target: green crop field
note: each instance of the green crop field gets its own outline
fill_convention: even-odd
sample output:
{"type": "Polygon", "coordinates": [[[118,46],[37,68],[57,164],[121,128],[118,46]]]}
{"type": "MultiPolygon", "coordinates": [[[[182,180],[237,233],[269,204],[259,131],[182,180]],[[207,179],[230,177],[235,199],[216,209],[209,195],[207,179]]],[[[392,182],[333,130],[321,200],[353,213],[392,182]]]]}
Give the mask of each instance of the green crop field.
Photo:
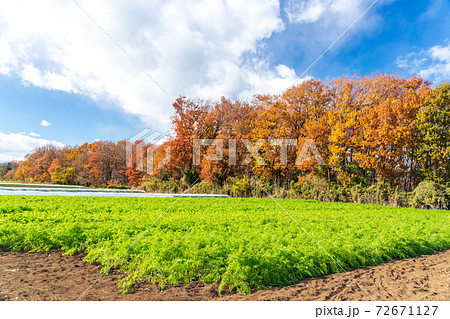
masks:
{"type": "Polygon", "coordinates": [[[330,203],[299,200],[278,200],[279,204],[297,221],[299,226],[272,199],[200,198],[116,198],[0,196],[0,247],[12,250],[29,250],[34,251],[61,249],[71,254],[81,252],[87,253],[86,261],[103,263],[105,272],[120,257],[114,267],[128,274],[119,284],[124,292],[129,290],[135,280],[148,279],[163,286],[167,284],[176,285],[202,279],[206,283],[220,281],[222,289],[225,285],[242,293],[247,293],[254,288],[262,289],[273,286],[283,286],[295,283],[304,278],[342,271],[320,247],[317,242],[347,270],[382,263],[390,260],[426,254],[450,248],[450,223],[448,211],[406,209],[373,205],[330,203]],[[315,242],[303,231],[301,227],[310,233],[315,242]]]}

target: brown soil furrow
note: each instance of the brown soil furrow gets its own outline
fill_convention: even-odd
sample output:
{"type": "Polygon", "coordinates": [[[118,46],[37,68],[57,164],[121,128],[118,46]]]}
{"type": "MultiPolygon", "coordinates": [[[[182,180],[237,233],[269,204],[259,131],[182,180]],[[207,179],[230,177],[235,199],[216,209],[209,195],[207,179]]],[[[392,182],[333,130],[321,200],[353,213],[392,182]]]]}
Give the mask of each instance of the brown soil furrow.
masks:
{"type": "MultiPolygon", "coordinates": [[[[61,251],[42,252],[38,253],[0,251],[0,300],[75,300],[99,277],[102,266],[98,264],[91,264],[83,261],[84,255],[67,256],[61,251]]],[[[279,288],[257,291],[249,295],[243,296],[225,290],[222,297],[218,295],[218,283],[208,284],[201,282],[195,282],[177,287],[166,287],[162,292],[158,286],[145,282],[138,282],[135,287],[135,293],[122,295],[117,288],[117,280],[124,275],[113,273],[103,276],[86,294],[82,300],[370,300],[369,296],[357,286],[347,274],[342,273],[307,279],[295,285],[279,288]]],[[[350,272],[351,276],[376,300],[450,300],[450,272],[449,268],[450,250],[434,254],[391,262],[350,272]]]]}

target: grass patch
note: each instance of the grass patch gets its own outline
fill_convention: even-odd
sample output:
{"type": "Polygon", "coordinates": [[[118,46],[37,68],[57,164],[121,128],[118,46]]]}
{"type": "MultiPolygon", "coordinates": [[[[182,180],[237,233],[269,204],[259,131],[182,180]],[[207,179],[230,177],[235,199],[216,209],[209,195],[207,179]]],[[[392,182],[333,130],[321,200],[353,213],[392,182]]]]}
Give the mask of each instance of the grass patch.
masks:
{"type": "MultiPolygon", "coordinates": [[[[241,293],[249,293],[253,288],[262,289],[273,286],[284,286],[296,283],[302,279],[341,271],[336,265],[271,199],[207,198],[135,198],[0,196],[0,247],[8,249],[38,251],[54,249],[61,249],[70,253],[87,252],[86,261],[97,261],[104,265],[103,271],[107,271],[117,258],[122,257],[114,267],[128,274],[119,284],[124,292],[130,291],[134,280],[146,279],[163,286],[167,284],[176,285],[202,279],[207,283],[217,281],[241,293]],[[129,245],[167,210],[166,214],[160,219],[128,250],[129,245]]],[[[450,248],[450,223],[448,211],[412,209],[360,204],[332,203],[286,199],[277,201],[347,270],[377,264],[391,260],[431,253],[450,248]]]]}

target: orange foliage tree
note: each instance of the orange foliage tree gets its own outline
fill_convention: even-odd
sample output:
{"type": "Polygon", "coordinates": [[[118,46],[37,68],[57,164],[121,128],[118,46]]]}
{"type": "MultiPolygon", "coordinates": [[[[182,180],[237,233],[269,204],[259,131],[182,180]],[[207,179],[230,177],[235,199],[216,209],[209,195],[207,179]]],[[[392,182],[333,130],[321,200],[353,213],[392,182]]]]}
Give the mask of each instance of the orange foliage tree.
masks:
{"type": "MultiPolygon", "coordinates": [[[[396,75],[375,74],[370,76],[341,77],[327,83],[312,79],[296,85],[277,95],[257,95],[247,102],[222,98],[218,101],[193,100],[182,97],[173,102],[174,112],[170,137],[161,145],[145,145],[145,149],[152,148],[154,178],[164,179],[171,178],[188,185],[199,179],[221,185],[230,178],[254,175],[261,179],[288,186],[292,181],[302,181],[305,176],[317,175],[345,186],[360,184],[369,185],[379,181],[386,181],[409,190],[426,176],[442,182],[441,175],[448,176],[447,156],[448,127],[448,85],[432,90],[430,84],[419,77],[403,78],[396,75]],[[304,162],[298,159],[313,152],[304,148],[305,142],[313,140],[324,162],[318,163],[313,156],[304,162]],[[199,162],[194,162],[194,147],[200,147],[201,154],[199,162]],[[212,145],[206,140],[221,140],[212,145]],[[202,140],[196,146],[194,140],[202,140]],[[215,154],[223,155],[215,158],[215,154]],[[436,150],[440,147],[446,150],[436,150]]],[[[148,177],[147,152],[142,152],[141,164],[137,159],[137,142],[132,146],[133,155],[128,164],[126,157],[127,141],[114,142],[98,142],[60,149],[53,146],[40,147],[20,163],[14,175],[17,180],[89,185],[123,185],[140,186],[148,177]]]]}

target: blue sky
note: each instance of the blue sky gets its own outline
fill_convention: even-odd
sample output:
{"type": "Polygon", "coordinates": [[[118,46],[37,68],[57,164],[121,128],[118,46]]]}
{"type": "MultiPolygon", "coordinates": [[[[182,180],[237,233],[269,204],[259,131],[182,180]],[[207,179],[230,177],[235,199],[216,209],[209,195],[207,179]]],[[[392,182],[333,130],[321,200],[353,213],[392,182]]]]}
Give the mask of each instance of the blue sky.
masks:
{"type": "Polygon", "coordinates": [[[48,137],[53,140],[62,141],[68,145],[75,145],[86,142],[92,142],[97,139],[120,140],[133,135],[134,131],[143,125],[138,116],[133,116],[121,110],[116,103],[109,101],[95,101],[85,96],[31,86],[24,86],[19,79],[0,75],[0,89],[2,117],[0,119],[0,126],[3,132],[23,132],[27,133],[34,132],[42,136],[48,137]],[[45,120],[51,124],[48,128],[41,125],[41,120],[45,120]]]}
{"type": "MultiPolygon", "coordinates": [[[[96,23],[73,3],[53,0],[35,1],[19,0],[0,4],[0,162],[21,158],[35,147],[51,142],[60,145],[77,145],[98,139],[116,141],[128,138],[145,127],[162,132],[169,129],[172,99],[181,96],[217,99],[221,96],[246,99],[257,93],[278,93],[291,86],[319,55],[345,31],[374,1],[358,0],[275,1],[271,0],[224,1],[165,1],[143,4],[139,1],[121,1],[112,6],[107,0],[77,1],[96,23]],[[103,27],[137,63],[139,67],[95,24],[103,27]],[[42,120],[51,124],[43,126],[42,120]]],[[[328,80],[343,75],[365,75],[375,72],[394,73],[404,76],[419,74],[437,84],[450,79],[450,1],[395,0],[380,0],[303,76],[328,80]]]]}

